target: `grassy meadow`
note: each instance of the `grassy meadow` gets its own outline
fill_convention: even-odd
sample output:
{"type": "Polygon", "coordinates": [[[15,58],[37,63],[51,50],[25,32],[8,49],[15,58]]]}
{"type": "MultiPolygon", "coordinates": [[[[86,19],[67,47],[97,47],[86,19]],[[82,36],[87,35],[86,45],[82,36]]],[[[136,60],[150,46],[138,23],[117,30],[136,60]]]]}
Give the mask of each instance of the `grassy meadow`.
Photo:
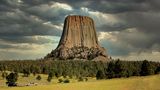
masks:
{"type": "Polygon", "coordinates": [[[70,79],[70,83],[58,83],[58,79],[54,78],[50,83],[45,79],[47,79],[47,75],[41,75],[42,79],[42,80],[39,81],[35,79],[37,77],[32,75],[29,77],[19,77],[18,82],[16,83],[20,83],[22,84],[30,82],[35,82],[39,84],[37,86],[33,86],[15,87],[8,87],[4,84],[1,83],[5,83],[5,79],[4,81],[1,77],[0,80],[0,90],[160,90],[160,75],[156,75],[143,77],[135,77],[125,78],[113,79],[101,80],[97,80],[94,78],[89,78],[88,81],[79,82],[75,79],[70,79]]]}

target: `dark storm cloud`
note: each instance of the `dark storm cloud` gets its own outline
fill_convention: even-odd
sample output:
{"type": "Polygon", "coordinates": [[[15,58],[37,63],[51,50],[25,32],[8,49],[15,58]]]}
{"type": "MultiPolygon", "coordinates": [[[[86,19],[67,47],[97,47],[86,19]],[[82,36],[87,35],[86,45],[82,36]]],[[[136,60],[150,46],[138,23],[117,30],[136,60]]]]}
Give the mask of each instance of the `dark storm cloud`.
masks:
{"type": "Polygon", "coordinates": [[[60,30],[55,27],[54,27],[51,25],[44,25],[45,21],[42,20],[35,16],[24,13],[26,12],[21,11],[18,9],[15,10],[11,12],[0,12],[1,16],[0,17],[0,28],[1,26],[0,35],[3,36],[17,36],[17,35],[21,36],[25,36],[42,35],[53,35],[57,36],[57,35],[59,36],[61,32],[60,30]]]}
{"type": "Polygon", "coordinates": [[[0,5],[8,6],[8,8],[12,8],[10,7],[14,8],[17,8],[20,4],[19,5],[18,0],[1,0],[0,3],[0,5]]]}
{"type": "MultiPolygon", "coordinates": [[[[33,6],[29,8],[26,8],[25,11],[26,12],[32,15],[35,15],[44,20],[50,21],[54,23],[55,24],[57,24],[62,23],[66,15],[70,14],[72,12],[64,9],[65,8],[60,8],[52,7],[48,4],[42,4],[44,5],[33,6]]],[[[54,4],[54,2],[51,3],[54,4]]]]}
{"type": "Polygon", "coordinates": [[[105,25],[107,24],[103,25],[97,26],[97,28],[99,31],[106,32],[119,31],[121,31],[127,29],[127,28],[131,28],[132,27],[126,24],[120,23],[115,23],[117,24],[109,25],[105,25]]]}
{"type": "Polygon", "coordinates": [[[147,33],[131,30],[126,30],[122,31],[117,32],[119,33],[115,32],[110,32],[110,34],[112,37],[111,39],[106,36],[105,39],[101,40],[100,41],[100,42],[102,45],[103,46],[107,49],[110,55],[125,56],[130,54],[131,53],[142,54],[140,53],[145,52],[152,53],[154,51],[159,52],[160,50],[160,48],[159,37],[158,37],[154,35],[153,36],[149,34],[145,34],[147,33]],[[114,38],[117,40],[112,40],[114,38]]]}
{"type": "Polygon", "coordinates": [[[158,0],[22,0],[24,3],[25,4],[29,6],[33,6],[37,5],[48,4],[51,2],[57,2],[66,3],[74,7],[75,8],[86,7],[90,8],[94,10],[100,11],[108,13],[118,13],[134,11],[147,11],[153,9],[151,10],[155,10],[159,9],[160,5],[160,1],[158,0]]]}
{"type": "Polygon", "coordinates": [[[121,13],[118,17],[122,20],[128,23],[129,26],[136,28],[137,32],[120,32],[120,34],[119,35],[115,35],[119,37],[119,41],[124,41],[136,48],[139,48],[139,50],[144,51],[148,50],[149,51],[160,51],[160,35],[159,37],[160,31],[160,24],[159,26],[160,20],[159,22],[160,18],[160,11],[154,11],[152,10],[148,12],[131,12],[121,13]],[[152,47],[156,46],[156,49],[152,47]]]}
{"type": "Polygon", "coordinates": [[[148,33],[152,33],[156,34],[160,33],[160,29],[159,31],[160,25],[159,26],[160,20],[160,11],[156,11],[158,12],[140,12],[124,13],[119,15],[119,18],[125,20],[129,25],[137,28],[141,31],[148,33]]]}
{"type": "MultiPolygon", "coordinates": [[[[148,5],[149,0],[33,0],[35,1],[27,0],[23,0],[23,2],[30,6],[40,5],[45,4],[49,4],[51,2],[57,2],[66,3],[72,6],[76,9],[81,8],[79,7],[84,7],[91,8],[91,9],[103,12],[110,13],[119,13],[129,11],[147,11],[150,7],[151,9],[150,5],[148,5]]],[[[150,1],[153,2],[155,1],[150,1]]],[[[155,4],[154,2],[153,4],[155,4]]]]}
{"type": "MultiPolygon", "coordinates": [[[[126,23],[126,25],[121,23],[118,26],[110,25],[112,26],[107,25],[99,26],[98,29],[103,31],[104,32],[113,32],[115,31],[120,32],[115,34],[112,33],[113,36],[117,37],[117,42],[110,42],[107,44],[105,44],[105,39],[102,43],[102,40],[101,42],[107,49],[107,46],[109,50],[112,55],[126,55],[133,52],[148,52],[152,53],[152,51],[160,51],[160,35],[159,37],[160,31],[160,24],[159,26],[160,20],[160,10],[159,5],[160,7],[160,1],[156,0],[113,0],[106,0],[107,3],[111,5],[111,7],[115,7],[116,8],[112,8],[111,12],[107,9],[103,12],[115,14],[119,20],[120,22],[122,21],[126,23]],[[136,32],[133,31],[135,30],[129,30],[132,29],[135,28],[136,30],[136,32]],[[118,3],[119,4],[121,8],[117,7],[118,3]],[[127,46],[131,46],[127,48],[127,46]],[[126,46],[126,48],[124,47],[125,46],[126,46]]],[[[99,6],[97,10],[100,9],[101,5],[100,7],[99,6]]]]}
{"type": "Polygon", "coordinates": [[[93,1],[89,0],[60,0],[62,1],[57,0],[55,1],[61,2],[68,3],[68,4],[73,6],[74,8],[85,7],[91,8],[91,9],[107,13],[120,13],[130,11],[147,11],[150,6],[146,5],[149,3],[144,3],[147,1],[145,0],[91,0],[93,1]]]}

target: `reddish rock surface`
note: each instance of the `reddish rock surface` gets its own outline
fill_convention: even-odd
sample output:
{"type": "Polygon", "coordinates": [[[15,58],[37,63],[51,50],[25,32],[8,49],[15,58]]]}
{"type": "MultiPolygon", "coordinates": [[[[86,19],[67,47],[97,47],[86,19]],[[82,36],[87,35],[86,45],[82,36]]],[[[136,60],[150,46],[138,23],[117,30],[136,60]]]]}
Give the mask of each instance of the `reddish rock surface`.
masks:
{"type": "Polygon", "coordinates": [[[106,54],[106,53],[105,49],[98,44],[98,41],[95,28],[93,19],[89,18],[91,17],[83,16],[77,16],[73,15],[75,16],[67,16],[64,22],[64,26],[63,31],[59,44],[55,50],[54,50],[44,58],[59,59],[83,59],[96,60],[100,59],[107,60],[108,58],[106,54]]]}

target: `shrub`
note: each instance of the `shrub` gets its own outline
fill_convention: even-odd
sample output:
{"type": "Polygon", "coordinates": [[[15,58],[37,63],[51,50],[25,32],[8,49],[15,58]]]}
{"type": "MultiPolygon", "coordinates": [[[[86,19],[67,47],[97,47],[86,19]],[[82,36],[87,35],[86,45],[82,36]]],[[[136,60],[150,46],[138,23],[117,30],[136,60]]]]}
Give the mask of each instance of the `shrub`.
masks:
{"type": "Polygon", "coordinates": [[[23,75],[24,73],[23,77],[29,77],[30,73],[30,71],[26,69],[23,69],[23,75]]]}
{"type": "Polygon", "coordinates": [[[59,83],[62,83],[63,81],[63,79],[58,79],[59,83]]]}
{"type": "Polygon", "coordinates": [[[36,78],[37,80],[41,80],[41,76],[39,74],[36,78]]]}
{"type": "Polygon", "coordinates": [[[49,82],[51,82],[53,75],[54,75],[53,72],[49,72],[47,80],[49,82]]]}
{"type": "Polygon", "coordinates": [[[9,86],[17,86],[16,81],[18,80],[18,76],[17,73],[9,73],[11,74],[7,75],[6,80],[7,80],[6,84],[9,86]]]}
{"type": "Polygon", "coordinates": [[[70,83],[70,81],[71,80],[67,79],[62,82],[66,83],[70,83]]]}
{"type": "Polygon", "coordinates": [[[78,81],[83,81],[83,78],[81,77],[79,77],[78,81]]]}
{"type": "Polygon", "coordinates": [[[88,78],[84,78],[86,82],[87,80],[88,82],[88,78]]]}
{"type": "Polygon", "coordinates": [[[53,78],[48,76],[47,81],[50,82],[51,82],[52,79],[53,78]]]}

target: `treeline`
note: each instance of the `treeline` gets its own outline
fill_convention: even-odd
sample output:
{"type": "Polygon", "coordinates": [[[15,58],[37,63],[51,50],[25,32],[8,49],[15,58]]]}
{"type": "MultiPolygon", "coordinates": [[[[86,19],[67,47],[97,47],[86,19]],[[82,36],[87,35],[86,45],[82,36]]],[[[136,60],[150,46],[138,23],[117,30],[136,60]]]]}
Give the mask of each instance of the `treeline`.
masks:
{"type": "MultiPolygon", "coordinates": [[[[31,74],[35,75],[38,74],[48,74],[49,77],[57,77],[64,76],[64,77],[68,76],[72,78],[73,76],[78,78],[83,77],[97,77],[97,79],[118,78],[122,77],[139,76],[143,76],[155,74],[160,73],[160,63],[158,62],[153,62],[145,60],[143,61],[128,61],[114,60],[109,62],[93,61],[58,61],[32,60],[28,60],[24,61],[0,61],[0,71],[5,72],[5,71],[9,71],[19,73],[23,73],[25,77],[29,76],[31,74]]],[[[4,74],[3,76],[5,76],[4,74]]]]}

